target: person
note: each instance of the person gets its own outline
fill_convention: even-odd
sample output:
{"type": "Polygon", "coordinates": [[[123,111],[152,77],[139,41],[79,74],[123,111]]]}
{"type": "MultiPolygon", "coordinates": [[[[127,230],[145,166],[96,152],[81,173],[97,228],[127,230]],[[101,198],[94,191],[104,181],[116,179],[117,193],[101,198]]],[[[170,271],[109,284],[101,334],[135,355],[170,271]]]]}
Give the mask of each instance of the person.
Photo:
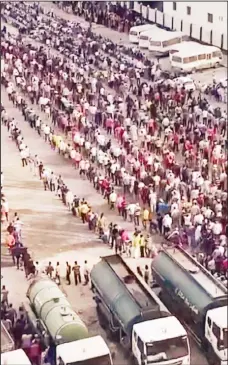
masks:
{"type": "Polygon", "coordinates": [[[25,150],[21,150],[20,152],[22,164],[22,167],[24,167],[28,165],[27,158],[28,158],[27,153],[25,150]]]}
{"type": "Polygon", "coordinates": [[[83,285],[87,285],[89,282],[89,270],[87,261],[85,259],[84,264],[84,268],[83,266],[84,273],[84,277],[85,281],[83,285]]]}
{"type": "Polygon", "coordinates": [[[22,338],[24,327],[22,321],[19,319],[17,319],[16,323],[13,329],[13,334],[15,342],[15,348],[17,349],[21,348],[21,344],[22,338]]]}
{"type": "Polygon", "coordinates": [[[141,234],[140,237],[139,241],[140,251],[140,256],[141,258],[145,257],[145,238],[143,234],[141,234]]]}
{"type": "Polygon", "coordinates": [[[7,290],[5,285],[3,285],[2,287],[1,294],[1,298],[2,296],[1,301],[1,302],[5,302],[7,305],[7,307],[9,303],[8,300],[9,291],[7,290]]]}
{"type": "Polygon", "coordinates": [[[74,263],[74,267],[73,265],[72,270],[74,273],[74,278],[76,287],[77,286],[79,282],[81,285],[81,277],[80,268],[80,264],[79,266],[76,260],[74,263]]]}
{"type": "Polygon", "coordinates": [[[46,272],[49,277],[52,278],[52,277],[54,270],[54,269],[51,262],[50,261],[46,269],[46,272]]]}
{"type": "Polygon", "coordinates": [[[29,358],[30,355],[30,349],[32,342],[32,334],[26,333],[25,332],[22,336],[21,341],[21,347],[29,358]]]}
{"type": "Polygon", "coordinates": [[[13,327],[17,318],[17,313],[15,309],[14,310],[13,306],[11,302],[9,305],[9,307],[7,311],[6,318],[10,320],[12,324],[13,327]]]}
{"type": "Polygon", "coordinates": [[[41,363],[41,356],[42,352],[40,340],[39,341],[38,335],[35,335],[34,339],[31,344],[29,352],[29,357],[32,363],[32,364],[36,365],[40,365],[41,363]]]}
{"type": "Polygon", "coordinates": [[[61,284],[60,277],[60,263],[58,262],[56,263],[55,274],[55,280],[58,286],[59,285],[61,284]]]}
{"type": "Polygon", "coordinates": [[[138,276],[139,274],[142,278],[143,276],[143,274],[141,269],[138,265],[136,269],[138,276]]]}
{"type": "Polygon", "coordinates": [[[147,284],[149,284],[149,269],[148,265],[145,265],[144,275],[144,279],[147,284]]]}
{"type": "Polygon", "coordinates": [[[66,280],[68,285],[72,284],[71,283],[71,267],[67,261],[66,264],[66,280]]]}

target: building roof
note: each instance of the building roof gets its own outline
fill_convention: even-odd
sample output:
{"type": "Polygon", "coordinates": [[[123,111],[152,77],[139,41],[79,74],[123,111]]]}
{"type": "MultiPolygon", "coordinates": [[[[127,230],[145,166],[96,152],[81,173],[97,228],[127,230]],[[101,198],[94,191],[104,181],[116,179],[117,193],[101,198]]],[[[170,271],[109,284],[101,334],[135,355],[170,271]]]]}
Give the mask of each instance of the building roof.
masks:
{"type": "Polygon", "coordinates": [[[181,336],[186,336],[186,331],[182,325],[176,317],[172,316],[169,317],[156,319],[149,321],[142,322],[135,325],[134,326],[133,328],[137,329],[137,333],[143,342],[147,343],[150,342],[162,341],[168,338],[173,338],[181,336]]]}
{"type": "Polygon", "coordinates": [[[92,337],[82,340],[58,345],[57,350],[57,356],[62,358],[63,362],[67,364],[73,363],[77,361],[78,362],[110,354],[109,348],[101,336],[92,337]]]}

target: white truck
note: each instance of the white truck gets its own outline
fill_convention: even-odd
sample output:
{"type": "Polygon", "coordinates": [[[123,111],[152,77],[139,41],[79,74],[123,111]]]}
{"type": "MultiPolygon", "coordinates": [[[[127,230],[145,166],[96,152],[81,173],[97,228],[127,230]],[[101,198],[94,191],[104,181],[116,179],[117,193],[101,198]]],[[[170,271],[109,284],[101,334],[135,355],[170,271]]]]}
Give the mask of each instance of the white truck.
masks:
{"type": "Polygon", "coordinates": [[[167,247],[162,251],[153,259],[151,267],[155,284],[159,286],[161,291],[159,295],[161,299],[176,316],[189,327],[197,342],[205,348],[209,363],[213,365],[227,365],[228,361],[228,331],[227,327],[228,317],[227,297],[228,292],[227,288],[207,271],[204,267],[191,256],[181,248],[175,248],[167,247]]]}
{"type": "Polygon", "coordinates": [[[17,349],[19,350],[15,350],[7,352],[1,354],[1,364],[4,365],[32,365],[29,359],[25,353],[22,349],[17,349]]]}
{"type": "Polygon", "coordinates": [[[91,281],[100,321],[102,326],[114,336],[117,338],[126,351],[130,351],[134,362],[138,365],[178,365],[190,365],[190,351],[188,335],[185,329],[176,317],[172,316],[168,310],[140,276],[133,272],[124,259],[118,255],[112,255],[110,256],[102,257],[100,262],[95,265],[91,272],[91,281]]]}

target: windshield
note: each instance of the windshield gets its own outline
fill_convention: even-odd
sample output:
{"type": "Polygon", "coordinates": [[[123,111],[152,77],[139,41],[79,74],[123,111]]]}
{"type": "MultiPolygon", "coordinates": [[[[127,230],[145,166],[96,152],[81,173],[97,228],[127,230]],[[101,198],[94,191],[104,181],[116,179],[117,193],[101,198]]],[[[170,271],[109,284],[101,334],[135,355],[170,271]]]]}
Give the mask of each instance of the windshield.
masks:
{"type": "Polygon", "coordinates": [[[136,35],[139,34],[135,31],[130,31],[130,35],[138,36],[136,35]]]}
{"type": "Polygon", "coordinates": [[[109,354],[102,356],[91,359],[87,359],[83,361],[77,361],[65,364],[68,365],[101,365],[112,365],[112,364],[109,354]]]}
{"type": "Polygon", "coordinates": [[[147,357],[154,356],[154,362],[158,362],[160,361],[178,359],[182,357],[187,356],[189,352],[188,349],[188,343],[186,335],[181,337],[178,337],[170,339],[167,339],[163,341],[154,342],[153,344],[147,343],[146,348],[147,346],[147,357]]]}

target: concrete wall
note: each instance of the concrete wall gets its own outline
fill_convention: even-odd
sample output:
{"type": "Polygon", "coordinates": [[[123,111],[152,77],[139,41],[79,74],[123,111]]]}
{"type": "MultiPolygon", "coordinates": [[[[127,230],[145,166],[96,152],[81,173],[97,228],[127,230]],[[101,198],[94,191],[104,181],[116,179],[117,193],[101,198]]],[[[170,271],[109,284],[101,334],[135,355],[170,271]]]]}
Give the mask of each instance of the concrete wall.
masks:
{"type": "Polygon", "coordinates": [[[182,1],[176,2],[176,10],[173,10],[173,1],[169,2],[164,2],[163,8],[164,13],[166,13],[172,16],[181,18],[184,22],[193,23],[209,29],[215,31],[219,28],[223,33],[227,32],[227,3],[225,0],[224,2],[220,1],[208,2],[201,1],[196,2],[182,1]],[[208,23],[208,13],[213,15],[213,23],[208,23]],[[187,7],[191,7],[191,15],[187,15],[187,7]]]}

